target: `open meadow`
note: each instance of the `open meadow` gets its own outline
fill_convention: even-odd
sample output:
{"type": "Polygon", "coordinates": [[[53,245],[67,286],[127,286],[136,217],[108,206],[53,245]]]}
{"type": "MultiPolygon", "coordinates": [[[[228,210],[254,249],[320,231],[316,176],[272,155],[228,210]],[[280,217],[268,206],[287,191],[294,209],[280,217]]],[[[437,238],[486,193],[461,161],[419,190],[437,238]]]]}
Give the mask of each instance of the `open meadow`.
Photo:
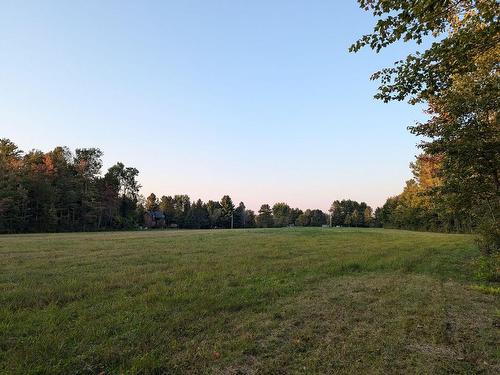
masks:
{"type": "Polygon", "coordinates": [[[473,260],[479,255],[472,236],[375,229],[282,228],[278,229],[123,232],[99,233],[11,235],[0,236],[0,374],[171,373],[175,374],[334,373],[362,374],[414,373],[429,374],[460,373],[499,373],[499,298],[495,295],[482,293],[474,289],[473,260]]]}

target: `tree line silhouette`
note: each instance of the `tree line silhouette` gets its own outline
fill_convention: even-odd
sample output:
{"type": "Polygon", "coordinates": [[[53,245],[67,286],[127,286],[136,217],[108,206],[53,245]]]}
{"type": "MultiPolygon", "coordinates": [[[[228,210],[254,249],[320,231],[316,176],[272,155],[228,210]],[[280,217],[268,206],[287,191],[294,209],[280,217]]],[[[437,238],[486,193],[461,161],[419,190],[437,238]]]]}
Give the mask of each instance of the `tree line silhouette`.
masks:
{"type": "Polygon", "coordinates": [[[335,201],[328,214],[318,209],[305,209],[293,208],[281,201],[273,205],[263,204],[257,212],[247,209],[242,201],[236,206],[227,194],[217,201],[211,200],[204,202],[199,199],[194,201],[187,195],[162,196],[158,199],[154,193],[144,199],[139,193],[141,186],[138,181],[139,170],[117,162],[101,175],[103,152],[96,148],[79,148],[72,152],[68,147],[57,147],[50,151],[31,150],[25,153],[9,139],[0,139],[0,233],[87,231],[134,229],[146,226],[145,218],[148,213],[159,212],[164,222],[163,227],[171,227],[195,229],[208,228],[263,228],[293,226],[320,226],[325,225],[363,227],[378,225],[372,214],[372,209],[364,202],[359,203],[351,200],[335,201]]]}

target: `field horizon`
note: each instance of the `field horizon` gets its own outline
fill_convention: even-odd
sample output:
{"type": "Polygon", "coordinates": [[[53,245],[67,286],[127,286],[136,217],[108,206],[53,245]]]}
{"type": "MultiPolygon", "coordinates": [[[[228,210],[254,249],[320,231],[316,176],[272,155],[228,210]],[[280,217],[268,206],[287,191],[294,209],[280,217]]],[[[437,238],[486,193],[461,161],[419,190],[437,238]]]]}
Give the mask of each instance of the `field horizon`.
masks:
{"type": "Polygon", "coordinates": [[[479,254],[472,235],[418,232],[369,228],[296,228],[214,230],[186,230],[0,235],[0,372],[8,374],[46,373],[106,373],[214,373],[218,374],[353,373],[497,373],[500,369],[498,346],[499,298],[474,289],[474,263],[479,254]]]}

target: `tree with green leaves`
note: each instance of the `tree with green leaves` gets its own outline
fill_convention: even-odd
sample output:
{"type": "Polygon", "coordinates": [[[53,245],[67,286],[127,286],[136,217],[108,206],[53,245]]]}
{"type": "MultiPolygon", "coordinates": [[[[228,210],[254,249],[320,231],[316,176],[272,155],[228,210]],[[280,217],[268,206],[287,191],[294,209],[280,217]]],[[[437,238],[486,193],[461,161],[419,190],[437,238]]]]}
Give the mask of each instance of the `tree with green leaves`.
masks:
{"type": "Polygon", "coordinates": [[[335,200],[332,204],[329,210],[331,217],[333,227],[334,226],[340,226],[344,224],[346,214],[343,208],[343,204],[338,200],[335,200]]]}
{"type": "Polygon", "coordinates": [[[322,211],[318,209],[312,209],[311,212],[310,222],[309,225],[311,226],[318,227],[326,224],[327,222],[327,215],[322,211]]]}
{"type": "Polygon", "coordinates": [[[76,179],[80,187],[82,229],[84,231],[88,229],[97,229],[92,227],[98,222],[99,211],[100,207],[98,197],[98,192],[96,188],[96,182],[99,177],[100,171],[102,166],[102,162],[101,158],[103,154],[102,151],[96,148],[83,148],[75,150],[74,165],[76,173],[76,179]]]}
{"type": "Polygon", "coordinates": [[[23,188],[21,183],[22,179],[22,151],[12,142],[8,139],[0,139],[0,176],[3,176],[0,179],[0,232],[12,233],[18,231],[23,225],[26,213],[25,209],[27,202],[27,191],[23,188]]]}
{"type": "Polygon", "coordinates": [[[421,145],[426,154],[442,157],[442,184],[434,190],[449,206],[451,211],[465,210],[478,219],[478,227],[483,235],[482,248],[486,254],[497,254],[500,250],[500,149],[500,127],[498,119],[500,76],[498,72],[498,57],[500,53],[500,4],[495,0],[424,0],[420,1],[400,0],[358,0],[361,7],[372,12],[377,19],[373,32],[364,36],[351,46],[351,52],[367,46],[377,51],[400,40],[422,42],[427,35],[436,38],[429,48],[408,56],[394,65],[375,73],[371,78],[380,80],[380,86],[375,98],[387,101],[408,99],[411,104],[423,102],[428,104],[430,119],[426,122],[412,126],[410,130],[424,139],[421,145]]]}
{"type": "Polygon", "coordinates": [[[372,215],[372,208],[368,206],[364,209],[363,214],[363,225],[366,226],[371,226],[373,218],[372,215]]]}
{"type": "Polygon", "coordinates": [[[346,214],[344,218],[343,225],[347,226],[351,226],[352,225],[352,221],[351,214],[347,213],[349,214],[346,214]]]}
{"type": "Polygon", "coordinates": [[[137,180],[139,172],[136,168],[130,167],[126,167],[123,163],[119,162],[110,167],[101,182],[105,185],[100,189],[103,193],[102,200],[102,206],[105,211],[104,220],[112,219],[117,226],[125,228],[133,227],[136,222],[137,211],[137,205],[140,186],[137,180]],[[113,212],[113,216],[109,217],[110,213],[113,212]]]}
{"type": "Polygon", "coordinates": [[[274,222],[272,214],[272,210],[269,204],[263,204],[259,210],[258,212],[258,216],[256,218],[256,223],[258,227],[265,228],[270,228],[274,226],[274,222]]]}
{"type": "Polygon", "coordinates": [[[303,213],[303,211],[298,208],[294,208],[290,210],[289,221],[290,224],[295,224],[300,215],[304,214],[303,213]]]}
{"type": "Polygon", "coordinates": [[[358,210],[354,210],[351,215],[350,219],[351,221],[351,225],[355,227],[358,227],[359,225],[360,216],[359,215],[358,210]]]}
{"type": "Polygon", "coordinates": [[[290,224],[291,222],[291,209],[289,205],[283,202],[278,202],[280,203],[275,203],[272,208],[272,213],[274,220],[274,226],[279,227],[284,227],[290,224]]]}
{"type": "Polygon", "coordinates": [[[423,0],[419,1],[407,0],[357,0],[361,8],[372,13],[376,20],[373,32],[363,36],[350,47],[350,52],[356,52],[366,46],[378,52],[382,49],[398,41],[422,43],[426,37],[431,36],[437,39],[427,50],[411,54],[403,60],[397,61],[393,67],[385,68],[373,74],[372,78],[381,82],[376,97],[385,101],[409,99],[413,103],[431,100],[439,96],[453,85],[456,78],[480,71],[481,67],[476,58],[498,51],[500,4],[495,0],[423,0]]]}
{"type": "Polygon", "coordinates": [[[305,227],[310,225],[311,215],[311,211],[310,209],[306,209],[303,213],[298,216],[294,224],[298,226],[302,226],[305,227]]]}
{"type": "Polygon", "coordinates": [[[341,201],[337,200],[333,202],[329,210],[332,217],[332,226],[345,226],[366,227],[370,225],[371,219],[372,208],[364,202],[359,203],[359,202],[348,199],[341,201]]]}

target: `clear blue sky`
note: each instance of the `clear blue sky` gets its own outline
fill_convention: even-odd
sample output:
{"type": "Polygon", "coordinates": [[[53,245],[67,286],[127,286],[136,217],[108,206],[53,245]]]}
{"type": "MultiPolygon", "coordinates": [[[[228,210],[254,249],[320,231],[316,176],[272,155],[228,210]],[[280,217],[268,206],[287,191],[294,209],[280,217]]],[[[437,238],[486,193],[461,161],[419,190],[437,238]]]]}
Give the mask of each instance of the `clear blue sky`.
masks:
{"type": "Polygon", "coordinates": [[[359,8],[354,0],[332,1],[279,0],[267,1],[88,1],[5,1],[0,2],[0,137],[10,138],[24,150],[34,148],[48,150],[58,145],[77,147],[100,147],[104,152],[105,169],[117,161],[139,168],[144,196],[154,191],[158,196],[185,193],[193,198],[218,199],[224,194],[230,194],[236,203],[242,200],[254,210],[262,204],[285,200],[292,206],[327,209],[333,200],[347,198],[365,201],[374,207],[382,204],[387,196],[399,193],[410,176],[408,165],[418,151],[415,146],[418,141],[405,127],[424,118],[422,110],[404,103],[384,104],[373,99],[377,83],[368,81],[370,74],[413,51],[415,46],[397,45],[379,54],[367,50],[354,55],[347,52],[350,43],[371,30],[373,18],[359,8]]]}

